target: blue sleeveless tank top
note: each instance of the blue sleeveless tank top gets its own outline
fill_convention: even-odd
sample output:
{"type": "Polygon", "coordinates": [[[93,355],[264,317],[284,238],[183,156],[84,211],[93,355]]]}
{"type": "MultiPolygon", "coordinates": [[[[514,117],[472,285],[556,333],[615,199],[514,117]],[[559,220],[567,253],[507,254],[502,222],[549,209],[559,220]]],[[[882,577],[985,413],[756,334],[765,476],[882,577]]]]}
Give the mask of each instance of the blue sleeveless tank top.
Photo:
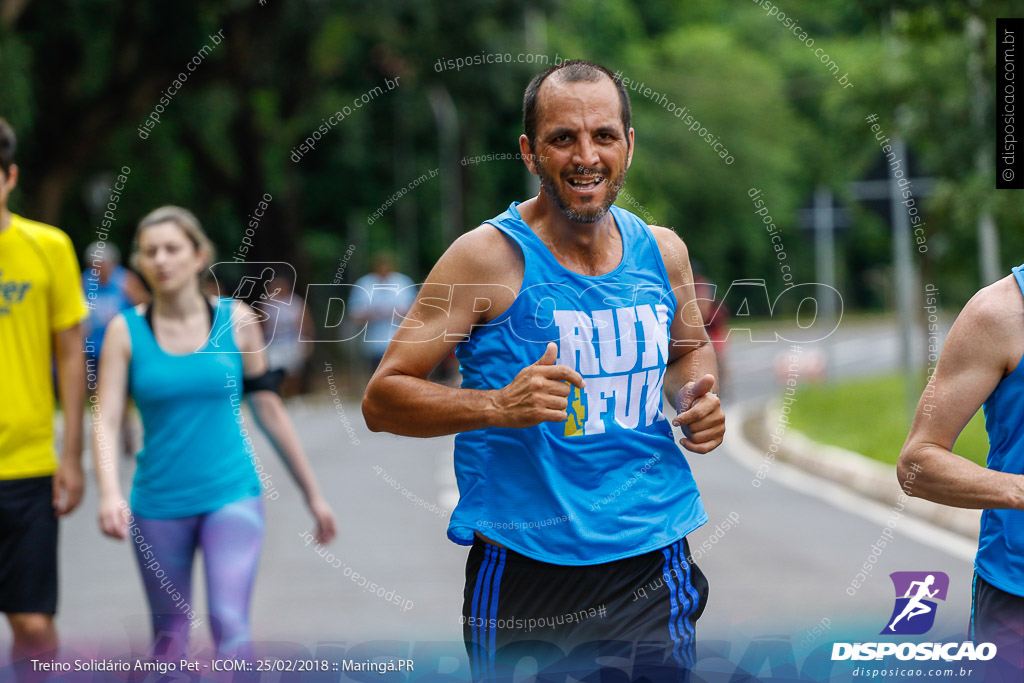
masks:
{"type": "Polygon", "coordinates": [[[544,353],[548,341],[558,343],[557,363],[576,369],[586,380],[585,390],[572,387],[567,421],[547,422],[525,429],[487,428],[456,435],[454,461],[461,499],[452,516],[447,535],[454,543],[470,544],[476,531],[530,558],[560,565],[590,565],[638,555],[673,544],[708,520],[686,459],[675,442],[671,426],[661,410],[664,372],[668,353],[668,328],[677,306],[655,238],[646,224],[633,214],[616,206],[610,208],[622,238],[623,256],[619,266],[605,275],[587,276],[565,269],[521,217],[514,202],[506,212],[488,221],[519,245],[525,260],[525,277],[513,305],[489,324],[478,326],[456,349],[466,389],[500,389],[544,353]]]}
{"type": "Polygon", "coordinates": [[[144,430],[143,445],[138,454],[130,504],[134,514],[144,518],[178,518],[210,512],[242,498],[260,494],[260,482],[241,434],[242,358],[231,333],[232,299],[220,298],[217,303],[210,339],[217,339],[217,346],[212,346],[209,340],[202,351],[183,355],[168,354],[159,346],[145,317],[134,308],[123,311],[131,339],[131,359],[129,369],[129,388],[139,410],[144,430]]]}
{"type": "MultiPolygon", "coordinates": [[[[992,509],[982,512],[979,548],[975,562],[976,571],[986,581],[1001,590],[1024,597],[1024,510],[992,509]]],[[[1012,373],[1003,378],[983,405],[990,448],[987,458],[987,468],[1003,472],[1024,475],[1024,359],[1020,360],[1012,373]]],[[[1024,265],[1011,269],[1024,295],[1024,265]]]]}

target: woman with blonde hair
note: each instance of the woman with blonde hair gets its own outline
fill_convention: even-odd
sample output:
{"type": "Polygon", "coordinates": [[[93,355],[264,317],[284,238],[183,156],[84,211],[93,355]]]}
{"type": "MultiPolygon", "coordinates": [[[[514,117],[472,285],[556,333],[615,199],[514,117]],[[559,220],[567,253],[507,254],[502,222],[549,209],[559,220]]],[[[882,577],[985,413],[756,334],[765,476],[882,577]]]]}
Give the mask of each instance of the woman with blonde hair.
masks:
{"type": "Polygon", "coordinates": [[[103,344],[99,380],[99,420],[95,430],[94,451],[100,496],[99,521],[103,533],[119,540],[131,536],[152,615],[155,656],[176,657],[187,652],[188,631],[196,622],[191,600],[191,574],[196,550],[203,553],[212,632],[218,655],[246,656],[250,642],[249,605],[265,529],[260,478],[240,407],[242,389],[248,394],[256,420],[285,462],[305,498],[316,525],[316,540],[326,544],[335,534],[335,522],[268,371],[261,328],[252,309],[240,300],[203,296],[199,279],[213,258],[213,246],[191,211],[166,205],[142,218],[135,239],[132,260],[153,292],[152,304],[125,310],[110,322],[103,344]],[[117,473],[117,438],[128,392],[134,397],[142,419],[144,434],[128,506],[124,500],[117,473]]]}

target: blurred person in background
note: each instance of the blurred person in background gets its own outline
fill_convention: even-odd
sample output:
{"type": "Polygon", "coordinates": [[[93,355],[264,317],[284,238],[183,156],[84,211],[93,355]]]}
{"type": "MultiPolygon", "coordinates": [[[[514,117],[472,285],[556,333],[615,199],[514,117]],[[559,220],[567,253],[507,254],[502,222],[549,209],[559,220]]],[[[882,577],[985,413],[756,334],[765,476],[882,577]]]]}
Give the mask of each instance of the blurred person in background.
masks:
{"type": "Polygon", "coordinates": [[[58,518],[72,511],[81,500],[84,485],[81,458],[86,375],[81,324],[86,315],[76,255],[69,237],[59,229],[10,213],[7,202],[19,179],[18,168],[14,163],[16,136],[10,125],[0,117],[0,377],[3,383],[4,407],[0,414],[0,611],[5,612],[13,634],[13,657],[20,674],[28,676],[27,657],[55,652],[58,644],[54,621],[57,605],[58,577],[57,556],[58,518]],[[54,355],[63,420],[63,437],[60,460],[56,458],[53,424],[55,407],[51,368],[54,355]]]}
{"type": "Polygon", "coordinates": [[[969,636],[975,643],[995,643],[998,653],[986,668],[985,681],[1024,681],[1024,361],[1024,266],[1017,266],[1010,275],[977,292],[959,314],[946,339],[935,370],[923,394],[898,462],[898,478],[906,494],[950,506],[983,510],[973,584],[969,636]],[[978,410],[983,408],[989,443],[986,468],[952,452],[960,433],[978,410]]]}
{"type": "Polygon", "coordinates": [[[348,303],[349,313],[356,324],[364,327],[364,332],[360,337],[361,350],[370,373],[376,370],[401,320],[409,311],[416,297],[416,289],[412,280],[407,276],[394,270],[395,259],[391,252],[384,251],[376,254],[373,259],[373,270],[356,281],[348,303]]]}
{"type": "MultiPolygon", "coordinates": [[[[120,265],[120,250],[112,243],[93,242],[85,250],[84,269],[82,273],[82,287],[87,300],[88,316],[85,325],[85,350],[87,367],[90,373],[97,373],[103,338],[108,322],[122,310],[149,301],[149,294],[142,282],[133,272],[120,265]]],[[[126,455],[132,455],[138,448],[139,436],[130,402],[126,402],[126,408],[122,429],[123,444],[126,455]]],[[[91,392],[96,390],[94,386],[86,386],[91,392]]]]}
{"type": "Polygon", "coordinates": [[[273,370],[282,370],[284,375],[281,385],[281,393],[285,398],[300,393],[307,363],[312,351],[313,327],[309,318],[304,316],[305,300],[299,295],[294,293],[291,278],[283,276],[275,276],[267,289],[274,292],[273,304],[277,309],[277,314],[263,321],[265,337],[270,341],[266,351],[269,367],[273,370]]]}
{"type": "Polygon", "coordinates": [[[188,633],[195,619],[192,597],[192,567],[197,549],[203,552],[211,627],[218,655],[248,656],[251,639],[249,619],[250,600],[264,535],[264,515],[261,488],[273,488],[253,451],[241,410],[242,391],[246,393],[255,418],[302,491],[314,520],[316,541],[326,543],[335,535],[335,522],[268,370],[259,318],[244,303],[228,298],[204,297],[199,277],[213,259],[213,246],[190,211],[166,205],[143,217],[136,234],[133,261],[153,292],[152,304],[122,311],[109,324],[101,358],[99,390],[100,418],[93,446],[100,494],[99,521],[102,533],[120,540],[130,535],[152,615],[153,655],[170,659],[187,654],[188,633]],[[144,425],[144,439],[133,481],[130,509],[123,498],[117,472],[116,446],[104,434],[117,433],[127,393],[134,395],[144,425]]]}
{"type": "Polygon", "coordinates": [[[86,354],[87,361],[98,362],[107,324],[122,310],[149,301],[149,295],[140,279],[131,271],[120,265],[120,251],[114,244],[93,242],[86,248],[82,284],[88,306],[88,316],[85,327],[86,354]]]}

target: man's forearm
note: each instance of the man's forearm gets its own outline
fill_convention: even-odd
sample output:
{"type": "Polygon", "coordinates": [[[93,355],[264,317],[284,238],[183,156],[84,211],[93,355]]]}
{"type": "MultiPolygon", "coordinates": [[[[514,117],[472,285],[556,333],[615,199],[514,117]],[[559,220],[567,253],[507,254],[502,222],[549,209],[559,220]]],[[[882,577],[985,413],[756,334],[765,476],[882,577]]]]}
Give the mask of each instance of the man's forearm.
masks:
{"type": "Polygon", "coordinates": [[[420,378],[404,375],[390,375],[376,379],[370,386],[363,400],[363,414],[371,431],[385,431],[404,436],[432,437],[497,426],[499,412],[495,400],[498,390],[477,390],[446,387],[420,378]]]}
{"type": "Polygon", "coordinates": [[[918,447],[901,455],[898,467],[899,479],[906,494],[950,506],[974,509],[1024,509],[1024,476],[996,471],[981,466],[936,445],[918,447]]]}
{"type": "Polygon", "coordinates": [[[664,394],[674,409],[678,409],[675,403],[679,390],[689,382],[695,381],[706,374],[712,374],[715,378],[715,386],[712,391],[718,392],[718,372],[716,359],[713,347],[710,342],[706,342],[692,349],[672,362],[667,366],[664,378],[664,394]]]}

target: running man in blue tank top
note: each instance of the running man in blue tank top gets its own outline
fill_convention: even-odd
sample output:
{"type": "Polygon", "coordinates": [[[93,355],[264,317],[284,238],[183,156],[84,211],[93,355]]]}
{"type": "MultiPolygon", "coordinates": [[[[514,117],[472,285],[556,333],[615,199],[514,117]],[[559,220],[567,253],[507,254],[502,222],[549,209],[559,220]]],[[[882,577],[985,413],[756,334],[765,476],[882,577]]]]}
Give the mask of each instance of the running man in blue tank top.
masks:
{"type": "Polygon", "coordinates": [[[1012,274],[979,291],[964,307],[947,337],[935,371],[924,392],[898,463],[898,476],[906,493],[949,506],[983,509],[975,571],[969,636],[977,643],[990,642],[997,646],[998,653],[984,680],[1020,681],[1024,675],[1024,361],[1024,266],[1012,268],[1012,274]],[[979,408],[983,408],[990,447],[985,468],[951,452],[958,436],[979,408]]]}
{"type": "Polygon", "coordinates": [[[447,531],[451,541],[470,546],[463,606],[464,634],[475,680],[500,680],[525,653],[541,657],[542,665],[560,666],[559,649],[575,671],[597,669],[597,656],[631,658],[634,680],[641,672],[653,680],[684,678],[693,665],[695,622],[706,604],[707,582],[690,558],[685,536],[708,521],[694,479],[673,435],[672,425],[683,428],[681,444],[694,453],[707,453],[720,444],[726,427],[717,392],[716,361],[697,308],[686,246],[671,229],[649,226],[629,212],[613,206],[634,152],[628,95],[620,80],[600,65],[574,60],[540,73],[526,88],[521,152],[530,171],[540,176],[541,192],[458,238],[438,261],[367,388],[362,410],[371,430],[422,437],[456,433],[455,466],[461,498],[447,531]],[[426,377],[455,345],[461,365],[462,387],[451,388],[427,382],[426,377]],[[677,411],[668,418],[662,412],[663,394],[677,411]]]}

